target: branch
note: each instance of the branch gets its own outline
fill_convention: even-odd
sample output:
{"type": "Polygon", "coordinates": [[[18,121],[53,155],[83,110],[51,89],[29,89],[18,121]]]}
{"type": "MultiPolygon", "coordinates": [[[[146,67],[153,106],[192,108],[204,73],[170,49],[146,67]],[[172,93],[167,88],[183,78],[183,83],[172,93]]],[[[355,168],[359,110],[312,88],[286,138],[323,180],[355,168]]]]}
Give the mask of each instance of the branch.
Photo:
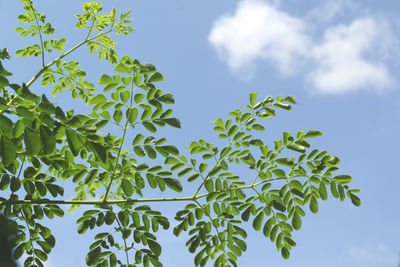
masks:
{"type": "Polygon", "coordinates": [[[101,36],[106,34],[110,32],[112,30],[109,30],[105,32],[97,35],[91,38],[87,39],[76,45],[69,50],[67,52],[55,59],[51,62],[42,68],[26,85],[29,88],[43,73],[45,71],[57,62],[77,49],[86,43],[101,36]]]}
{"type": "Polygon", "coordinates": [[[175,198],[160,198],[138,199],[110,200],[56,200],[44,199],[22,200],[4,200],[0,201],[0,205],[24,205],[47,204],[72,205],[101,205],[124,204],[132,204],[150,202],[167,202],[188,201],[192,201],[196,202],[196,200],[206,197],[211,194],[228,192],[237,190],[248,189],[253,189],[258,186],[271,181],[276,180],[281,180],[286,178],[276,178],[267,180],[254,184],[223,190],[217,191],[211,193],[207,193],[195,196],[175,198]]]}
{"type": "MultiPolygon", "coordinates": [[[[109,184],[108,185],[106,189],[106,192],[104,196],[103,201],[107,201],[107,197],[110,191],[116,170],[119,159],[121,155],[122,147],[124,144],[126,133],[129,127],[128,128],[128,124],[129,120],[127,119],[125,123],[123,132],[122,139],[118,152],[117,156],[113,169],[109,184]]],[[[133,79],[132,80],[132,85],[130,99],[130,107],[132,107],[133,101],[133,79]]]]}
{"type": "Polygon", "coordinates": [[[32,11],[34,15],[36,24],[38,28],[38,32],[39,34],[41,47],[42,53],[41,52],[42,63],[42,67],[45,67],[45,61],[44,54],[45,52],[43,43],[43,39],[42,37],[40,25],[38,19],[37,20],[37,15],[34,9],[32,11]]]}

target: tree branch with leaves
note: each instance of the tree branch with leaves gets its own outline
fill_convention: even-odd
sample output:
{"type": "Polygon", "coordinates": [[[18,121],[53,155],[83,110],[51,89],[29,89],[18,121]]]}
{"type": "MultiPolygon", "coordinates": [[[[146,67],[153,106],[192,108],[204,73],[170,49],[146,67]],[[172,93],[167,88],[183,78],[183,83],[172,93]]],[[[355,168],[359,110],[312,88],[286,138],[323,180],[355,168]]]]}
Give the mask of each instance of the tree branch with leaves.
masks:
{"type": "Polygon", "coordinates": [[[16,51],[16,56],[41,56],[42,66],[28,83],[10,83],[11,74],[1,64],[10,57],[6,48],[0,52],[0,171],[0,210],[14,230],[11,240],[15,260],[25,255],[25,266],[43,266],[55,244],[56,238],[42,222],[44,218],[64,217],[64,207],[70,207],[69,212],[82,208],[84,213],[77,221],[77,232],[83,234],[89,229],[97,232],[85,259],[88,266],[162,266],[160,259],[162,247],[157,240],[157,234],[173,225],[173,234],[177,236],[186,231],[190,237],[185,244],[194,256],[195,266],[204,266],[211,261],[216,266],[236,266],[238,258],[246,251],[247,223],[273,242],[284,258],[288,260],[291,250],[296,244],[292,237],[293,232],[301,228],[305,205],[314,213],[318,213],[318,203],[328,198],[328,193],[342,201],[348,196],[357,207],[361,202],[356,195],[360,190],[350,189],[351,176],[337,173],[340,160],[324,151],[312,149],[308,139],[323,135],[318,130],[299,131],[293,135],[287,132],[270,146],[254,135],[264,132],[263,120],[276,116],[276,110],[290,110],[296,102],[293,96],[268,97],[258,102],[257,93],[250,94],[250,103],[243,108],[230,112],[227,119],[216,119],[213,130],[224,143],[222,147],[205,140],[192,141],[183,153],[165,138],[157,138],[151,135],[164,126],[181,128],[180,121],[172,116],[173,95],[162,91],[157,84],[165,79],[151,63],[144,64],[128,56],[118,57],[112,35],[126,35],[133,31],[129,12],[103,14],[101,3],[83,3],[83,13],[77,16],[76,28],[86,30],[84,40],[66,51],[67,38],[49,39],[55,31],[44,15],[38,11],[30,0],[22,0],[25,12],[17,18],[28,26],[15,29],[23,36],[39,37],[36,43],[16,51]],[[86,73],[77,61],[64,61],[66,57],[84,46],[112,64],[113,74],[102,74],[96,85],[86,80],[86,73]],[[81,101],[92,108],[90,114],[79,114],[51,102],[48,94],[36,95],[37,80],[41,80],[41,87],[51,86],[53,96],[68,89],[75,101],[81,101]],[[184,202],[185,206],[178,210],[173,221],[151,206],[155,202],[184,202]],[[64,189],[60,182],[73,184],[76,193],[74,199],[63,199],[64,189]],[[196,184],[193,194],[182,196],[184,184],[196,184]],[[152,197],[154,191],[171,190],[170,197],[160,198],[152,197]],[[248,171],[245,178],[234,173],[239,168],[248,171]],[[60,53],[55,59],[45,62],[56,51],[60,53]]]}

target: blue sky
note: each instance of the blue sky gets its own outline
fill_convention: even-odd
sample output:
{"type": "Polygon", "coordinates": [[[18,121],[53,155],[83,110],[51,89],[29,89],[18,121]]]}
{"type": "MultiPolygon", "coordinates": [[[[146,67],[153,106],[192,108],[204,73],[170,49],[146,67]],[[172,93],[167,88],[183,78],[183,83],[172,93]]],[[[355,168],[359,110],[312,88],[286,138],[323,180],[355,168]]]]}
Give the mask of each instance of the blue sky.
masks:
{"type": "MultiPolygon", "coordinates": [[[[266,123],[267,131],[263,137],[266,142],[280,138],[283,131],[318,129],[326,134],[311,143],[314,147],[327,150],[340,158],[342,171],[354,177],[353,187],[361,189],[362,207],[356,208],[347,200],[342,203],[330,197],[327,202],[321,203],[318,215],[306,214],[302,229],[294,234],[297,245],[288,261],[282,259],[273,244],[249,228],[248,251],[239,259],[239,266],[297,266],[317,267],[322,266],[377,267],[396,266],[400,249],[400,225],[399,200],[400,176],[397,169],[398,160],[400,120],[399,67],[400,21],[398,17],[400,3],[395,0],[353,0],[301,1],[297,0],[187,1],[132,1],[122,0],[112,4],[120,11],[131,8],[135,31],[127,38],[120,38],[117,50],[120,55],[127,54],[144,62],[152,62],[167,80],[159,87],[174,94],[176,100],[175,113],[182,123],[183,130],[164,130],[163,134],[182,149],[192,141],[201,138],[216,141],[210,122],[220,117],[225,118],[228,112],[247,104],[249,92],[258,91],[260,99],[270,95],[294,95],[299,105],[290,112],[280,112],[278,116],[266,123]]],[[[69,214],[64,219],[50,224],[54,228],[57,244],[46,267],[83,266],[91,236],[80,236],[75,232],[77,215],[69,214]]],[[[68,48],[83,38],[85,33],[73,30],[75,21],[73,15],[79,12],[82,1],[58,1],[42,0],[36,6],[46,14],[56,29],[56,36],[69,38],[68,48]]],[[[0,48],[7,47],[13,55],[17,49],[29,44],[32,40],[23,40],[12,30],[19,25],[16,18],[22,11],[22,4],[17,1],[1,0],[0,48]]],[[[163,244],[163,261],[165,267],[192,266],[192,257],[184,245],[185,241],[163,232],[160,237],[163,244]]],[[[16,81],[28,81],[40,67],[40,59],[24,60],[14,57],[4,64],[15,76],[16,81]]],[[[98,60],[83,48],[70,58],[80,61],[94,82],[105,72],[111,72],[111,65],[98,60]]],[[[76,104],[65,95],[54,100],[67,108],[73,107],[81,112],[86,108],[76,104]]],[[[106,11],[112,7],[110,2],[103,3],[106,11]]],[[[37,92],[47,91],[37,85],[37,92]]]]}

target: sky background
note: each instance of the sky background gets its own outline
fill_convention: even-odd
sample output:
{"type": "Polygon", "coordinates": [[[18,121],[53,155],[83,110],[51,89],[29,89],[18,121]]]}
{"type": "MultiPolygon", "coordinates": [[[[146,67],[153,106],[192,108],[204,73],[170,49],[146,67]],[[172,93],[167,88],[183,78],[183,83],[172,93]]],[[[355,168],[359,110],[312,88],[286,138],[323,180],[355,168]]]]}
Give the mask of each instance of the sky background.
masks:
{"type": "MultiPolygon", "coordinates": [[[[232,1],[225,0],[213,1],[158,0],[140,1],[121,0],[113,3],[119,11],[132,9],[133,24],[136,29],[128,38],[117,38],[119,55],[126,54],[143,62],[152,62],[167,80],[158,86],[165,91],[173,93],[176,101],[174,108],[175,114],[181,121],[183,130],[166,129],[162,131],[169,141],[182,149],[192,141],[202,138],[216,141],[211,122],[219,117],[226,118],[227,113],[248,103],[249,92],[257,91],[261,99],[268,95],[294,95],[299,105],[290,112],[279,112],[277,117],[266,122],[265,143],[281,138],[281,132],[315,129],[325,132],[325,136],[312,141],[313,147],[328,151],[342,160],[341,170],[354,178],[352,187],[361,189],[362,206],[357,208],[347,200],[343,203],[331,197],[321,203],[318,215],[308,213],[299,232],[293,233],[297,244],[288,261],[283,260],[273,244],[260,233],[249,229],[248,250],[239,260],[238,266],[306,266],[388,267],[397,265],[400,251],[400,222],[399,201],[400,176],[397,168],[399,163],[400,97],[399,89],[400,27],[400,2],[396,0],[347,0],[307,1],[292,0],[272,1],[254,0],[232,1]]],[[[91,235],[77,235],[76,228],[77,214],[66,214],[65,218],[49,222],[58,242],[45,267],[83,266],[91,235]]],[[[36,5],[48,18],[56,29],[56,36],[68,38],[67,49],[84,38],[85,32],[73,30],[75,22],[73,15],[79,13],[81,1],[40,0],[36,5]]],[[[32,43],[30,39],[22,39],[12,30],[19,25],[16,17],[23,11],[21,2],[0,0],[1,15],[0,20],[0,48],[7,47],[13,56],[17,49],[32,43]]],[[[162,258],[165,267],[193,266],[193,257],[184,246],[185,239],[174,237],[170,232],[160,234],[160,241],[163,246],[162,258]]],[[[13,73],[16,82],[27,81],[40,69],[40,58],[26,60],[13,57],[3,65],[13,73]]],[[[99,61],[83,48],[70,58],[80,62],[94,83],[102,74],[112,71],[112,65],[99,61]]],[[[73,108],[80,112],[87,110],[73,101],[65,94],[53,100],[66,108],[73,108]]],[[[47,91],[37,84],[31,89],[38,93],[47,91]]],[[[104,2],[104,10],[109,11],[112,6],[111,1],[104,2]]],[[[173,214],[173,206],[166,213],[173,214]]]]}

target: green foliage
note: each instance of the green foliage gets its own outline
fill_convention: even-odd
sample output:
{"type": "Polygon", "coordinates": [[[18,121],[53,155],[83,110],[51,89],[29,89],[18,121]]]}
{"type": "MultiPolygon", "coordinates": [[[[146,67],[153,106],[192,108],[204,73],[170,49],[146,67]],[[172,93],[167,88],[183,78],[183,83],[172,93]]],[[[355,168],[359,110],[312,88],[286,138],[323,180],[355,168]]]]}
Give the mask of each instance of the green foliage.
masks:
{"type": "Polygon", "coordinates": [[[44,218],[64,217],[64,211],[60,205],[70,205],[70,212],[84,205],[90,206],[77,221],[77,232],[83,234],[90,229],[97,233],[87,252],[86,264],[90,266],[163,266],[159,259],[163,247],[157,242],[157,232],[171,228],[169,219],[148,205],[154,202],[186,202],[187,206],[176,212],[173,234],[178,236],[184,231],[190,236],[185,245],[194,256],[195,266],[203,266],[211,260],[215,266],[236,266],[237,259],[247,250],[245,225],[248,224],[275,243],[283,258],[289,258],[291,249],[297,244],[292,240],[293,230],[300,230],[305,213],[304,206],[308,205],[311,212],[317,213],[320,200],[328,200],[328,193],[342,201],[348,196],[354,205],[359,206],[361,201],[356,195],[360,190],[350,189],[351,176],[342,174],[334,175],[340,160],[324,151],[311,150],[307,139],[323,135],[318,130],[300,131],[293,135],[285,131],[281,140],[276,140],[269,146],[252,134],[266,130],[261,121],[276,116],[277,109],[290,110],[295,102],[294,97],[269,96],[257,103],[257,93],[250,93],[250,104],[244,109],[237,109],[229,113],[229,118],[214,121],[214,130],[225,143],[222,148],[202,139],[189,144],[186,157],[176,146],[167,143],[166,138],[157,138],[151,135],[165,125],[181,129],[180,120],[171,116],[173,112],[168,106],[175,103],[173,94],[165,93],[155,84],[165,79],[151,63],[144,64],[127,56],[118,57],[110,33],[126,35],[133,30],[128,12],[118,15],[114,8],[110,14],[101,14],[101,3],[83,3],[83,14],[77,15],[76,27],[88,30],[85,39],[65,52],[66,38],[44,40],[44,36],[51,36],[55,31],[44,15],[34,8],[31,0],[23,0],[25,12],[17,18],[29,26],[15,29],[22,36],[39,37],[36,44],[17,50],[16,56],[42,56],[42,67],[28,83],[16,84],[9,82],[10,73],[4,68],[1,62],[10,58],[7,48],[0,51],[0,191],[0,211],[10,218],[15,231],[11,240],[15,260],[25,255],[25,266],[43,266],[55,244],[55,238],[42,222],[44,218]],[[102,74],[96,85],[85,80],[86,72],[79,68],[80,63],[61,59],[85,44],[91,52],[113,64],[113,73],[102,74]],[[53,85],[53,95],[68,89],[75,99],[79,96],[91,109],[91,114],[77,114],[51,102],[46,95],[38,96],[29,89],[40,77],[42,86],[53,85]],[[151,189],[181,193],[186,182],[197,184],[197,189],[190,197],[142,198],[151,189]],[[71,201],[62,199],[64,192],[60,179],[74,184],[76,195],[71,201]],[[229,170],[237,164],[248,170],[248,175],[244,179],[229,170]],[[62,54],[46,64],[44,55],[52,53],[54,49],[62,54]],[[121,135],[113,135],[119,129],[121,135]]]}

